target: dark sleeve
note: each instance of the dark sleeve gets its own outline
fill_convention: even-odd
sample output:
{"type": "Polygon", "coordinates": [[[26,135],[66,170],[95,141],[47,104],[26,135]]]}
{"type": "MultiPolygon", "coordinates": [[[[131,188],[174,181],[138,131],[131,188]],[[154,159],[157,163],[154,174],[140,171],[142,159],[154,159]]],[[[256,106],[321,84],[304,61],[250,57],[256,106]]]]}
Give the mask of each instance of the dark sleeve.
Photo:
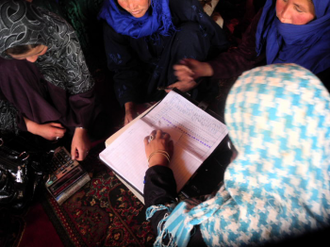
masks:
{"type": "Polygon", "coordinates": [[[104,41],[107,60],[107,63],[109,70],[114,72],[114,83],[115,93],[118,100],[121,105],[127,102],[137,102],[140,96],[142,80],[141,75],[141,61],[137,60],[138,55],[134,51],[130,45],[130,41],[129,37],[116,33],[108,24],[104,22],[103,29],[104,41]]]}
{"type": "Polygon", "coordinates": [[[89,90],[90,91],[69,96],[69,100],[70,108],[72,112],[72,117],[76,117],[77,126],[72,126],[75,127],[83,127],[87,129],[90,129],[96,117],[97,117],[101,110],[100,106],[97,102],[97,101],[94,88],[93,88],[89,90]]]}
{"type": "MultiPolygon", "coordinates": [[[[153,205],[164,204],[174,202],[176,201],[177,194],[176,191],[176,182],[172,171],[170,168],[163,166],[153,166],[146,171],[145,178],[144,196],[146,208],[153,205]]],[[[188,247],[196,246],[197,247],[201,247],[206,246],[201,234],[199,226],[195,228],[195,231],[191,237],[188,247]]],[[[167,210],[163,210],[155,213],[150,220],[154,233],[157,234],[157,226],[160,220],[162,220],[167,212],[167,210]]]]}
{"type": "Polygon", "coordinates": [[[264,56],[257,57],[256,46],[256,40],[255,35],[258,24],[262,11],[259,11],[257,15],[256,15],[246,31],[243,35],[242,41],[238,47],[234,49],[230,49],[229,51],[220,54],[214,59],[209,62],[214,72],[213,77],[217,79],[224,79],[229,78],[236,77],[240,75],[245,71],[251,69],[262,60],[264,59],[264,56]]]}
{"type": "Polygon", "coordinates": [[[194,22],[199,23],[200,27],[209,35],[209,39],[211,43],[211,47],[209,53],[209,58],[212,58],[219,53],[224,51],[228,49],[229,45],[226,35],[223,29],[209,16],[205,12],[201,4],[198,0],[180,0],[182,1],[174,0],[170,0],[169,3],[174,24],[182,22],[190,21],[194,22]]]}
{"type": "Polygon", "coordinates": [[[145,204],[147,208],[152,205],[171,203],[176,201],[177,194],[176,189],[176,182],[172,171],[169,167],[161,166],[153,166],[146,171],[145,177],[144,196],[145,204]]]}
{"type": "Polygon", "coordinates": [[[321,72],[316,75],[323,83],[325,87],[326,87],[329,92],[330,92],[330,66],[329,68],[321,72]]]}

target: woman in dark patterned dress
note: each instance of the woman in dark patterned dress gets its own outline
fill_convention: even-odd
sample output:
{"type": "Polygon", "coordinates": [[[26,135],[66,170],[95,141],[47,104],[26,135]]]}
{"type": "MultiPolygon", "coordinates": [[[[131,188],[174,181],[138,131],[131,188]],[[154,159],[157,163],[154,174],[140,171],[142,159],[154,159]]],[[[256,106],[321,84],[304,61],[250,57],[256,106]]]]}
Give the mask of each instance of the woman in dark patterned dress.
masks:
{"type": "Polygon", "coordinates": [[[44,9],[36,7],[32,4],[25,1],[13,0],[5,0],[0,2],[0,57],[0,66],[1,70],[0,81],[0,126],[2,131],[27,131],[51,141],[59,139],[69,134],[73,135],[71,143],[71,154],[73,159],[84,160],[90,148],[89,130],[100,111],[96,103],[94,88],[94,82],[87,67],[76,33],[64,19],[44,9]]]}
{"type": "MultiPolygon", "coordinates": [[[[105,0],[99,16],[106,21],[104,28],[104,37],[107,60],[109,69],[114,72],[114,85],[117,98],[121,105],[125,105],[125,123],[130,122],[135,116],[134,104],[160,100],[165,94],[164,90],[159,91],[158,88],[168,87],[177,81],[173,71],[172,66],[181,59],[187,57],[202,60],[208,59],[222,51],[226,50],[228,45],[224,32],[203,10],[201,4],[196,0],[105,0]]],[[[197,97],[196,89],[193,93],[197,97]]],[[[198,88],[200,94],[201,88],[198,88]]]]}

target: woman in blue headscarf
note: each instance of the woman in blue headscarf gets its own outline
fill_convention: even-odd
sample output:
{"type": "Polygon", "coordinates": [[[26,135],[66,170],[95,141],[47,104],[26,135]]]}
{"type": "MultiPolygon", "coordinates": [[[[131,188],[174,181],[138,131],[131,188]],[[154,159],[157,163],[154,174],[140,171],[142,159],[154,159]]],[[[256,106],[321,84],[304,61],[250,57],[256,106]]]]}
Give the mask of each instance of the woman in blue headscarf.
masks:
{"type": "Polygon", "coordinates": [[[279,63],[296,63],[308,69],[319,77],[328,89],[330,84],[330,0],[267,0],[262,10],[257,14],[244,35],[241,43],[238,48],[225,53],[220,54],[216,59],[206,62],[201,62],[191,59],[182,60],[182,65],[176,65],[176,74],[180,80],[178,87],[187,83],[193,87],[196,83],[192,84],[191,82],[202,76],[210,76],[220,79],[236,77],[245,71],[259,65],[279,63]]]}
{"type": "Polygon", "coordinates": [[[144,197],[147,209],[147,216],[158,233],[154,246],[217,246],[262,246],[279,242],[281,246],[290,246],[310,244],[318,245],[328,238],[327,232],[330,227],[330,95],[320,81],[314,74],[302,67],[294,64],[274,64],[260,67],[243,73],[231,89],[226,102],[225,120],[229,131],[229,135],[238,152],[234,160],[228,166],[224,175],[224,181],[219,190],[201,200],[186,200],[177,204],[176,186],[172,171],[168,166],[168,156],[165,151],[170,155],[173,145],[168,135],[163,135],[161,130],[154,131],[144,141],[149,164],[145,177],[144,197]],[[291,241],[291,245],[287,245],[287,241],[291,241]]]}
{"type": "Polygon", "coordinates": [[[212,57],[227,48],[227,42],[223,31],[203,10],[201,4],[196,0],[106,0],[99,16],[106,21],[104,27],[104,39],[107,59],[109,69],[114,72],[114,80],[115,92],[120,104],[125,106],[125,124],[131,121],[135,116],[134,104],[138,103],[159,100],[164,96],[165,92],[156,89],[166,87],[177,81],[172,66],[183,58],[193,58],[203,61],[212,57]]]}

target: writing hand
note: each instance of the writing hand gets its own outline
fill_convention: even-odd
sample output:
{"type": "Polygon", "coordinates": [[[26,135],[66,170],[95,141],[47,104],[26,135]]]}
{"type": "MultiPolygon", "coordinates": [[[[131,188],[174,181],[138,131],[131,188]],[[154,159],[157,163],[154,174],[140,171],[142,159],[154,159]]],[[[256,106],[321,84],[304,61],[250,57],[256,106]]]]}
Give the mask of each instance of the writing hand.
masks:
{"type": "Polygon", "coordinates": [[[161,165],[166,166],[169,162],[168,158],[169,159],[172,157],[173,153],[173,142],[170,138],[170,136],[168,133],[161,131],[163,130],[157,129],[159,130],[153,130],[150,135],[144,138],[144,142],[146,155],[149,160],[149,167],[157,165],[161,165]],[[170,157],[167,157],[167,153],[168,155],[170,157]]]}

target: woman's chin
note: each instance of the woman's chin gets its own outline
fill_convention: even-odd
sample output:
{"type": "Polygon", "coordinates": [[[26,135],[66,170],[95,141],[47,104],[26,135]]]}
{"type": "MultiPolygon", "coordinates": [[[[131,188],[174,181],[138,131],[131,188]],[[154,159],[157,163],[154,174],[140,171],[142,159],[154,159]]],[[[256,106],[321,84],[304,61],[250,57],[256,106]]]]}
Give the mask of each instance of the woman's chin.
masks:
{"type": "Polygon", "coordinates": [[[141,10],[141,11],[134,12],[130,12],[131,15],[136,18],[140,18],[144,16],[146,12],[146,11],[141,10]]]}

